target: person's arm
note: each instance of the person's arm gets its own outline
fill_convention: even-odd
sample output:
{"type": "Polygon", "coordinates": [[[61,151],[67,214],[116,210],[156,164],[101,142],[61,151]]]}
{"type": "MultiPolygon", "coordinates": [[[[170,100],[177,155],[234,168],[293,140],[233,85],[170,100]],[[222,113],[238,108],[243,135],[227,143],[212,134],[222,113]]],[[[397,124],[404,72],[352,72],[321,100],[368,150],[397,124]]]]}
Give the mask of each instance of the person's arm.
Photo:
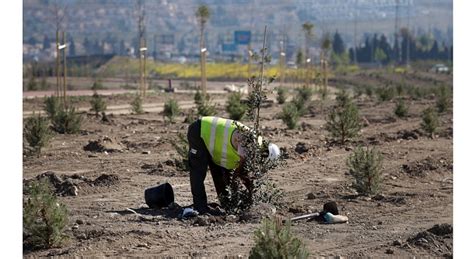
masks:
{"type": "Polygon", "coordinates": [[[239,166],[235,171],[236,175],[242,182],[246,188],[249,192],[252,192],[253,186],[253,182],[250,178],[247,171],[246,171],[244,166],[245,164],[245,159],[241,159],[239,166]]]}
{"type": "Polygon", "coordinates": [[[253,182],[250,178],[247,171],[245,169],[245,163],[246,161],[245,152],[244,148],[239,145],[238,146],[238,151],[240,158],[239,164],[235,172],[238,178],[240,178],[242,182],[248,191],[251,192],[253,188],[253,182]]]}

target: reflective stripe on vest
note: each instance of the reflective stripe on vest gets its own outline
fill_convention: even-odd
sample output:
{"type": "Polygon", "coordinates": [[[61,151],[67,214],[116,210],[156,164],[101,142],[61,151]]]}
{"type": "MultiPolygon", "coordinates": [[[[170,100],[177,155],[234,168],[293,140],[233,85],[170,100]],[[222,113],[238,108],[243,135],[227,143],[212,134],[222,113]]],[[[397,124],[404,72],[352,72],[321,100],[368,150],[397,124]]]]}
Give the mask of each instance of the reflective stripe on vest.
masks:
{"type": "Polygon", "coordinates": [[[236,130],[236,123],[239,123],[232,120],[208,116],[201,118],[201,137],[204,141],[214,163],[228,169],[234,169],[237,167],[240,160],[238,153],[231,144],[232,133],[236,130]]]}

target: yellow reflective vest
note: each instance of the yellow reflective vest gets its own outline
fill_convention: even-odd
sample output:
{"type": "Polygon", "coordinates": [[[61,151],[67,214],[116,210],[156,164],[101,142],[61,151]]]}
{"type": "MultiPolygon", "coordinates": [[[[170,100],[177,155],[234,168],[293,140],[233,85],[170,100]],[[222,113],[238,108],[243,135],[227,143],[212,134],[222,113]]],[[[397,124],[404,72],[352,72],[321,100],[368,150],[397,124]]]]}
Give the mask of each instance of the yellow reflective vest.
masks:
{"type": "Polygon", "coordinates": [[[240,157],[236,149],[233,147],[231,142],[232,134],[237,128],[236,124],[240,122],[232,120],[211,116],[201,117],[201,128],[200,133],[201,137],[204,141],[207,148],[212,157],[214,163],[230,170],[237,168],[240,160],[240,157]]]}

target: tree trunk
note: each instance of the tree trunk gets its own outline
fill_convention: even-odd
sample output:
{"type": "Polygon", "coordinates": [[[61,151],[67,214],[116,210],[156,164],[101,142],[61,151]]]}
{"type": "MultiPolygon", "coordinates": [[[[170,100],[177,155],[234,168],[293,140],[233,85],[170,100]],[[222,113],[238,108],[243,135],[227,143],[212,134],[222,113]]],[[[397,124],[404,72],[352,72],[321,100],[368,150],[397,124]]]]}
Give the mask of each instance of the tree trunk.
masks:
{"type": "Polygon", "coordinates": [[[201,25],[200,42],[200,48],[201,66],[201,90],[205,98],[207,98],[207,94],[206,77],[206,71],[205,67],[206,63],[206,52],[203,51],[204,47],[204,25],[201,25]]]}

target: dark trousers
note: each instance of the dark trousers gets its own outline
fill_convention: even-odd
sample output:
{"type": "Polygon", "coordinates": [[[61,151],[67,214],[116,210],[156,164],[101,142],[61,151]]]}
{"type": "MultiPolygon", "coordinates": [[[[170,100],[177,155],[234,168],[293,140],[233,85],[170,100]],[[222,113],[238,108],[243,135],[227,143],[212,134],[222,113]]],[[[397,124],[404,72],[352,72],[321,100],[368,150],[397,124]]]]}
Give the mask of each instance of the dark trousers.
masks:
{"type": "Polygon", "coordinates": [[[214,163],[210,154],[203,140],[200,135],[201,127],[201,120],[199,119],[191,124],[188,129],[187,137],[189,144],[189,150],[188,155],[190,170],[190,177],[191,189],[193,197],[194,209],[198,210],[198,211],[207,209],[207,197],[204,184],[208,166],[210,169],[216,191],[218,196],[226,195],[226,187],[229,183],[230,175],[230,171],[214,163]]]}

